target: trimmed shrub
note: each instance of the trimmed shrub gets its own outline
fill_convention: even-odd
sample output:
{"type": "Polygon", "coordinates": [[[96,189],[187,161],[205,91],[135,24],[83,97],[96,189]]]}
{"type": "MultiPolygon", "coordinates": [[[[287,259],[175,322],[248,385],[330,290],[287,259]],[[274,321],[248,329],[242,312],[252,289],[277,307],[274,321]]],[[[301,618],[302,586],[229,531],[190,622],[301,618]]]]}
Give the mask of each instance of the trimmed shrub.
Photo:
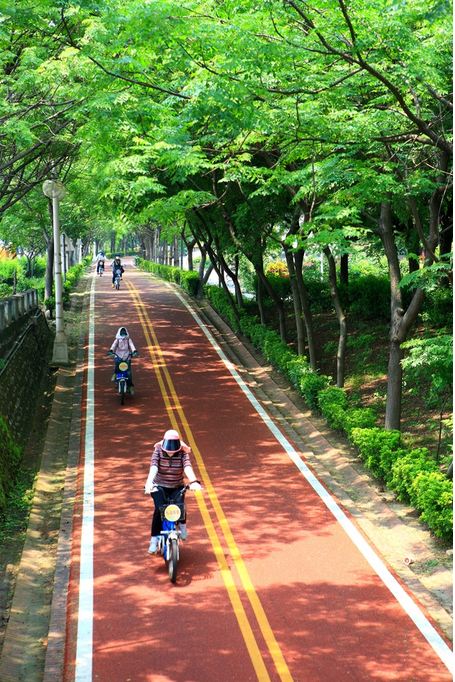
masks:
{"type": "Polygon", "coordinates": [[[390,286],[388,277],[369,274],[358,276],[354,275],[350,277],[347,290],[345,286],[340,287],[341,298],[345,306],[348,308],[351,315],[365,319],[376,319],[381,316],[384,319],[389,319],[390,313],[390,286]]]}
{"type": "Polygon", "coordinates": [[[300,383],[300,390],[308,405],[313,409],[317,409],[318,405],[317,397],[319,392],[328,387],[330,383],[330,377],[311,371],[303,376],[300,383]]]}
{"type": "Polygon", "coordinates": [[[350,438],[353,428],[375,428],[377,417],[375,410],[371,408],[352,407],[347,409],[344,416],[343,428],[346,432],[349,438],[350,438]]]}
{"type": "Polygon", "coordinates": [[[348,405],[348,399],[344,390],[341,388],[330,386],[320,391],[317,395],[317,403],[322,414],[332,428],[342,430],[344,426],[345,413],[348,405]]]}
{"type": "Polygon", "coordinates": [[[401,501],[410,502],[411,498],[411,488],[414,480],[419,472],[425,471],[429,472],[437,469],[435,462],[431,458],[430,454],[427,448],[419,448],[410,451],[393,463],[389,483],[390,487],[401,501]]]}
{"type": "Polygon", "coordinates": [[[204,292],[212,305],[218,312],[228,323],[235,332],[239,331],[240,325],[239,321],[236,317],[227,297],[231,295],[228,294],[222,289],[218,287],[210,285],[204,286],[204,292]]]}
{"type": "Polygon", "coordinates": [[[285,370],[287,376],[295,388],[300,388],[300,383],[304,375],[311,371],[308,363],[308,359],[304,356],[295,356],[293,353],[293,356],[287,363],[285,370]]]}
{"type": "Polygon", "coordinates": [[[420,518],[425,521],[438,538],[450,539],[452,534],[453,522],[453,489],[452,482],[445,477],[440,471],[421,471],[416,476],[411,486],[411,500],[415,505],[418,510],[422,512],[420,518]]]}
{"type": "Polygon", "coordinates": [[[399,457],[403,456],[404,452],[400,447],[401,443],[401,435],[399,431],[388,431],[378,428],[352,428],[350,439],[358,449],[361,458],[374,475],[383,480],[387,481],[391,476],[391,471],[392,465],[399,457]]]}
{"type": "Polygon", "coordinates": [[[200,281],[199,274],[194,271],[182,271],[180,277],[180,282],[183,289],[190,295],[194,297],[198,295],[200,288],[200,281]]]}

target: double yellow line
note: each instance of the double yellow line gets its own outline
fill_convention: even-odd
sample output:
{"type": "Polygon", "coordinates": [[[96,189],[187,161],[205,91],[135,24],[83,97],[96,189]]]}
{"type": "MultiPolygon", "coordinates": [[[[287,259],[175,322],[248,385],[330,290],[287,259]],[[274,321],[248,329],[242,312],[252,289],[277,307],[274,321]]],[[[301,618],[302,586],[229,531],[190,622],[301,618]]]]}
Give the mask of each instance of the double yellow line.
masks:
{"type": "MultiPolygon", "coordinates": [[[[131,295],[141,323],[160,389],[172,427],[184,435],[185,439],[191,446],[200,474],[204,486],[222,531],[245,593],[248,598],[266,644],[281,680],[290,682],[292,677],[247,570],[215,491],[180,402],[167,367],[165,360],[146,307],[141,298],[140,293],[130,281],[126,284],[131,295]]],[[[243,637],[258,679],[262,681],[271,680],[243,605],[232,573],[228,565],[213,522],[203,496],[197,494],[196,499],[227,591],[243,637]]]]}

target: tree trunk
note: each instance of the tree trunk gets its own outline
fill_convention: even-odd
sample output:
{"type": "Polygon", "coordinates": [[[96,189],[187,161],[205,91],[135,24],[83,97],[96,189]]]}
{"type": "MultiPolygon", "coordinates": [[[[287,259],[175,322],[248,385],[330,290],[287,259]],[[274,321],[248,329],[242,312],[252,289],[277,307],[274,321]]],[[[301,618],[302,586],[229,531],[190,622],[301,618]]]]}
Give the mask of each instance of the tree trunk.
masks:
{"type": "Polygon", "coordinates": [[[259,277],[257,277],[257,285],[256,300],[258,305],[258,309],[260,318],[260,322],[264,327],[266,323],[265,314],[263,303],[263,287],[261,281],[259,277]]]}
{"type": "Polygon", "coordinates": [[[342,254],[340,260],[340,283],[343,285],[348,286],[349,276],[349,254],[342,254]]]}
{"type": "Polygon", "coordinates": [[[391,296],[391,309],[390,340],[387,385],[387,394],[385,424],[387,430],[400,429],[401,415],[402,385],[402,373],[401,360],[403,356],[401,348],[401,344],[406,338],[417,316],[424,298],[424,292],[420,289],[416,290],[410,304],[405,313],[403,309],[402,296],[400,285],[401,275],[397,250],[394,237],[391,205],[384,201],[381,206],[381,210],[378,230],[388,262],[391,296]]]}
{"type": "Polygon", "coordinates": [[[303,269],[304,251],[299,249],[294,255],[296,277],[303,313],[308,347],[309,363],[312,370],[316,371],[317,367],[316,354],[316,346],[314,334],[313,321],[309,300],[303,276],[303,269]]]}
{"type": "Polygon", "coordinates": [[[339,325],[339,337],[337,353],[337,368],[336,366],[337,380],[336,385],[340,388],[344,387],[345,364],[347,337],[347,327],[346,316],[341,304],[337,283],[336,267],[335,260],[328,246],[323,249],[328,261],[329,281],[331,294],[335,309],[339,325]]]}
{"type": "Polygon", "coordinates": [[[300,356],[305,354],[305,336],[303,316],[303,312],[300,298],[295,269],[293,256],[289,249],[286,245],[283,245],[290,278],[290,283],[294,309],[294,314],[297,338],[297,352],[300,356]]]}
{"type": "Polygon", "coordinates": [[[273,289],[270,284],[264,272],[262,262],[257,264],[253,263],[256,273],[264,288],[272,299],[274,303],[278,314],[279,332],[281,340],[286,344],[286,325],[284,305],[283,302],[273,289]]]}

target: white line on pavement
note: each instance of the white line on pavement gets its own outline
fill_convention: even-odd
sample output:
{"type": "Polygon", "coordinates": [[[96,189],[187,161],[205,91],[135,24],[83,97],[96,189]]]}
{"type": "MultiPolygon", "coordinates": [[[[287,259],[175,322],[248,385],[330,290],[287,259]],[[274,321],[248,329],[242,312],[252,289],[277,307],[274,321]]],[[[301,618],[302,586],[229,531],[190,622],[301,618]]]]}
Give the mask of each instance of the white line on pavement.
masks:
{"type": "Polygon", "coordinates": [[[92,647],[93,625],[93,548],[94,526],[94,377],[95,309],[95,290],[96,274],[94,273],[90,292],[87,385],[85,432],[83,492],[83,509],[81,539],[80,562],[79,603],[78,613],[75,682],[92,682],[92,647]]]}

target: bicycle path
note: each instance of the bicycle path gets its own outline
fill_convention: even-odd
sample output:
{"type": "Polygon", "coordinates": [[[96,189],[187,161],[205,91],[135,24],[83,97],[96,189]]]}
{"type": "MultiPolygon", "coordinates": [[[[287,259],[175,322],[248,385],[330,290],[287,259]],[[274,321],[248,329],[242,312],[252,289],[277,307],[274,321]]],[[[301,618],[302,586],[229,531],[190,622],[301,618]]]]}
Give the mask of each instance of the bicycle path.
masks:
{"type": "Polygon", "coordinates": [[[314,476],[295,446],[273,423],[217,349],[186,303],[171,287],[129,267],[119,291],[112,291],[109,277],[93,278],[84,398],[79,496],[75,507],[64,680],[134,681],[291,680],[449,680],[450,650],[412,600],[369,547],[361,533],[314,476]],[[183,544],[177,585],[170,584],[162,558],[147,554],[152,504],[142,493],[153,445],[169,427],[177,428],[193,450],[193,465],[204,486],[204,495],[187,496],[189,539],[183,544]],[[120,325],[126,325],[141,355],[134,365],[136,393],[122,407],[110,381],[112,362],[105,355],[120,325]]]}

